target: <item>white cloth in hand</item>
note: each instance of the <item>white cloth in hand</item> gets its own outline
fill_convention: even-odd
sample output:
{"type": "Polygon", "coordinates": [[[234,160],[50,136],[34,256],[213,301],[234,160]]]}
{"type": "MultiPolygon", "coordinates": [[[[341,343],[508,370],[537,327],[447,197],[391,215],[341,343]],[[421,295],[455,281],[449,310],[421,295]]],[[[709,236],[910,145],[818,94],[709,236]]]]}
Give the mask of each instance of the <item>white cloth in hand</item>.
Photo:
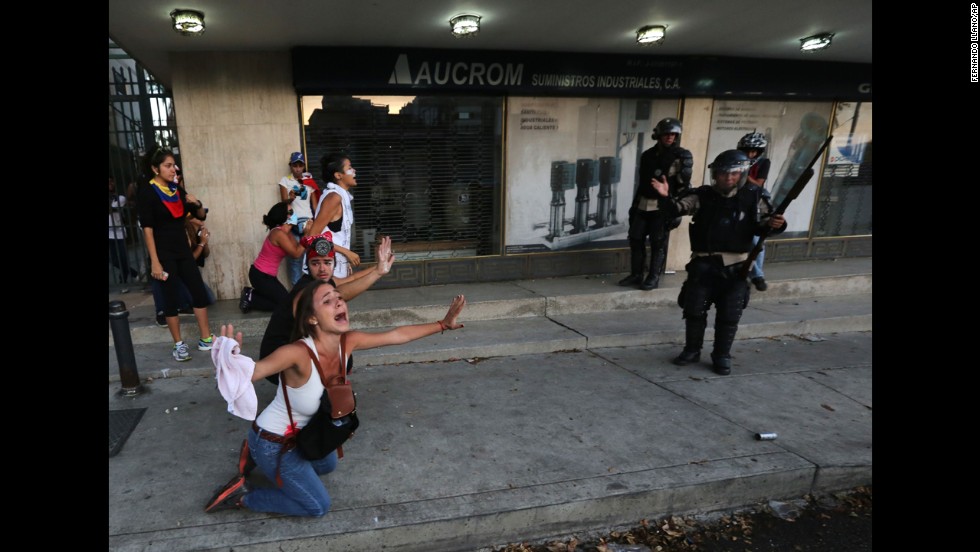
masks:
{"type": "Polygon", "coordinates": [[[254,372],[255,362],[249,357],[240,354],[240,348],[236,340],[221,336],[215,338],[211,351],[211,357],[216,369],[215,375],[219,391],[228,404],[228,412],[234,415],[250,421],[255,419],[257,415],[257,396],[251,380],[254,372]]]}

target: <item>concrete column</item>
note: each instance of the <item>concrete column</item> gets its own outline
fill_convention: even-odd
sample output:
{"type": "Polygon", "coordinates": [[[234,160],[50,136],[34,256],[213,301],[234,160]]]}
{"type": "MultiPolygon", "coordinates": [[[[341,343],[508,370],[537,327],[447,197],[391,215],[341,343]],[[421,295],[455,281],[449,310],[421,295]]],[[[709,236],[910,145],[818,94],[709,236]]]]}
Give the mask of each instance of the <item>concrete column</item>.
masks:
{"type": "MultiPolygon", "coordinates": [[[[694,162],[691,186],[696,187],[702,185],[706,166],[709,161],[705,158],[707,154],[708,141],[710,133],[713,100],[709,98],[684,99],[683,111],[680,118],[683,125],[683,133],[681,145],[692,152],[694,162]]],[[[690,258],[691,250],[688,229],[691,217],[686,215],[682,220],[680,226],[671,233],[667,257],[666,270],[682,271],[690,258]]]]}
{"type": "MultiPolygon", "coordinates": [[[[297,96],[292,86],[291,59],[288,52],[188,52],[170,54],[173,71],[172,88],[179,135],[180,153],[188,191],[198,196],[209,209],[207,224],[211,232],[211,253],[202,272],[220,300],[238,298],[242,285],[247,285],[248,268],[258,253],[267,232],[261,218],[279,198],[277,182],[288,173],[289,152],[302,150],[302,133],[297,96]]],[[[281,267],[280,278],[286,285],[285,269],[281,267]]]]}

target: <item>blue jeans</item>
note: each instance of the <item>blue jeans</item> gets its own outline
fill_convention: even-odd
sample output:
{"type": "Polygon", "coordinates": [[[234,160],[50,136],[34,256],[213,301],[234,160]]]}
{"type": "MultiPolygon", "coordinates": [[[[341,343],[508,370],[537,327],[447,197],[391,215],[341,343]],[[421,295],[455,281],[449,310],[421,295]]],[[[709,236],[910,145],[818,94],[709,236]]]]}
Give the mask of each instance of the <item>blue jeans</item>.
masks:
{"type": "MultiPolygon", "coordinates": [[[[290,281],[293,286],[303,276],[303,272],[306,256],[302,254],[299,258],[293,259],[287,255],[285,258],[289,282],[290,281]]],[[[301,236],[291,231],[290,235],[299,243],[301,236]]],[[[295,226],[294,230],[301,227],[299,226],[295,226]]]]}
{"type": "MultiPolygon", "coordinates": [[[[765,257],[765,247],[764,245],[752,265],[749,275],[750,279],[763,278],[764,276],[763,266],[765,257]]],[[[759,236],[755,236],[753,239],[753,247],[759,242],[759,236]]]]}
{"type": "MultiPolygon", "coordinates": [[[[264,488],[255,488],[244,497],[244,506],[254,511],[279,513],[296,516],[323,516],[329,511],[331,504],[330,496],[319,476],[331,472],[337,467],[337,455],[336,450],[320,460],[313,462],[303,459],[295,448],[282,455],[279,465],[279,474],[283,482],[282,487],[264,488]]],[[[249,429],[248,442],[251,454],[257,465],[269,480],[275,483],[281,445],[259,437],[254,429],[249,429]]]]}

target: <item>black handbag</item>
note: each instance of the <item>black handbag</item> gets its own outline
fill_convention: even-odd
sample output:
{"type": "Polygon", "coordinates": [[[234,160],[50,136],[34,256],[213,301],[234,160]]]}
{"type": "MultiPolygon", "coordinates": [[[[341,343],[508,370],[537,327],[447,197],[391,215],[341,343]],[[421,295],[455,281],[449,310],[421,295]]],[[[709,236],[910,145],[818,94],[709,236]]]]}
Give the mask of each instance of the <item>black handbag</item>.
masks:
{"type": "MultiPolygon", "coordinates": [[[[319,460],[338,449],[338,457],[343,457],[342,445],[351,438],[359,426],[359,422],[356,412],[356,399],[350,385],[344,365],[342,351],[340,357],[340,374],[326,376],[318,361],[318,354],[304,344],[317,370],[324,388],[318,410],[296,436],[296,446],[301,456],[310,461],[319,460]]],[[[291,425],[293,422],[285,385],[284,396],[291,425]]]]}

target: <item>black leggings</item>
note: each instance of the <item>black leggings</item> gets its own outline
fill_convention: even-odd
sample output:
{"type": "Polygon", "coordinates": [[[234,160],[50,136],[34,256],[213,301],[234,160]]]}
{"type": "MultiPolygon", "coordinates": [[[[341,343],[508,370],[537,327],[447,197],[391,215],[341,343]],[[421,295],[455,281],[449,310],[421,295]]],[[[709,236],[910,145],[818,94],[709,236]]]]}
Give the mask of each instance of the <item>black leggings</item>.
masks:
{"type": "Polygon", "coordinates": [[[277,277],[266,274],[256,268],[253,263],[249,270],[249,279],[254,289],[252,296],[251,306],[254,310],[267,311],[273,311],[281,303],[288,300],[288,292],[277,277]]]}
{"type": "Polygon", "coordinates": [[[208,297],[200,271],[195,261],[192,257],[176,259],[160,259],[164,271],[168,273],[168,278],[161,282],[164,298],[164,317],[178,316],[179,300],[179,290],[178,281],[182,281],[190,292],[193,308],[206,308],[208,304],[208,297]]]}

